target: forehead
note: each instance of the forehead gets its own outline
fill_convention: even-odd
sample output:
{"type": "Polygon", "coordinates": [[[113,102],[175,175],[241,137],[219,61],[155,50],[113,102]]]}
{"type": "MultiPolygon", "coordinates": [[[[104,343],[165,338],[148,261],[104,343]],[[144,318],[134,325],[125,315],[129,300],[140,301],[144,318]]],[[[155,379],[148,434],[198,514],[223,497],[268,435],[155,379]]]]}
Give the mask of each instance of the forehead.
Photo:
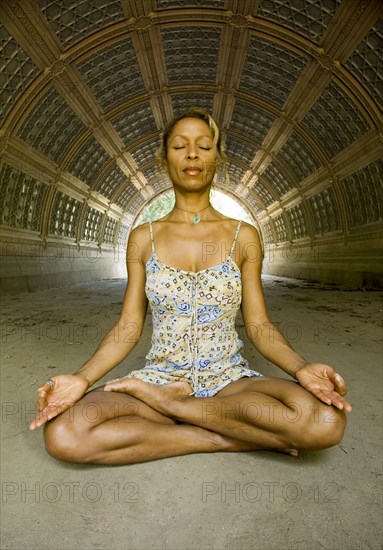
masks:
{"type": "Polygon", "coordinates": [[[213,139],[213,135],[208,125],[204,120],[190,117],[182,119],[175,124],[170,134],[170,138],[177,136],[181,136],[186,137],[191,136],[196,137],[196,136],[200,137],[205,136],[213,139]]]}

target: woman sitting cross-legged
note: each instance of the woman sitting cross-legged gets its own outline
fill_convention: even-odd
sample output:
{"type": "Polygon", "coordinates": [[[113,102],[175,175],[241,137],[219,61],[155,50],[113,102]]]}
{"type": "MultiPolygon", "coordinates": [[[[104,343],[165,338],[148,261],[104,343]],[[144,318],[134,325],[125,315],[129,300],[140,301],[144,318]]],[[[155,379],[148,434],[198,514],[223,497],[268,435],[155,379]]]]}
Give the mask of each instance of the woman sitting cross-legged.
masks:
{"type": "Polygon", "coordinates": [[[212,207],[209,199],[213,177],[224,156],[219,128],[210,115],[201,109],[194,108],[174,120],[165,131],[159,154],[174,188],[175,206],[167,215],[153,223],[146,223],[132,230],[129,236],[127,260],[128,280],[120,319],[106,335],[93,355],[76,373],[53,376],[38,389],[38,415],[30,426],[32,430],[43,424],[46,449],[56,459],[78,463],[129,464],[194,453],[272,450],[296,455],[299,449],[325,449],[341,441],[346,425],[345,411],[351,411],[351,405],[345,400],[346,388],[343,378],[329,365],[309,362],[294,350],[269,320],[261,283],[262,251],[258,232],[252,225],[223,215],[212,207]],[[92,386],[128,356],[139,340],[143,329],[148,302],[153,314],[152,344],[144,367],[89,391],[92,386]],[[291,376],[291,380],[266,377],[253,370],[240,351],[243,345],[235,329],[236,316],[240,307],[247,336],[261,354],[291,376]]]}

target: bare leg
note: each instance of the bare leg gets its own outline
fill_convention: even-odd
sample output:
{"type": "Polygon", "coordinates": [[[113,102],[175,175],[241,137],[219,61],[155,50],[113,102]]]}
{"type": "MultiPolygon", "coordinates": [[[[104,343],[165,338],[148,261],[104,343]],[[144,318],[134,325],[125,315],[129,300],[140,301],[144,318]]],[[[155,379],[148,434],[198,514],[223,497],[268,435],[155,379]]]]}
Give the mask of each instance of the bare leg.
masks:
{"type": "Polygon", "coordinates": [[[45,427],[44,434],[47,451],[58,460],[82,463],[129,464],[194,453],[246,451],[254,450],[256,445],[222,436],[202,427],[180,424],[155,410],[136,398],[126,394],[111,392],[104,392],[102,387],[88,393],[73,407],[49,422],[45,427]]]}
{"type": "Polygon", "coordinates": [[[226,437],[231,437],[254,444],[259,448],[278,449],[294,448],[321,449],[334,445],[340,441],[345,427],[345,413],[322,403],[295,382],[281,379],[257,378],[258,379],[245,378],[230,384],[215,396],[210,398],[202,398],[190,397],[190,386],[185,381],[163,386],[155,386],[136,379],[123,379],[121,382],[125,391],[143,401],[162,414],[187,423],[207,429],[226,437]]]}

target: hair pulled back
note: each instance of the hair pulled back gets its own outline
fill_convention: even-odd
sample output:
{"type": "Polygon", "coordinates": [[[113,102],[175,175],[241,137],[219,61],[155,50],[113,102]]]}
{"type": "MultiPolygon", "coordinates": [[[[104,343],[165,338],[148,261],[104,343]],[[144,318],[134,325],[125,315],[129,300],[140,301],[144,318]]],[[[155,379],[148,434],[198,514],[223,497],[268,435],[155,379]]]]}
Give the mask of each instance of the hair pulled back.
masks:
{"type": "Polygon", "coordinates": [[[213,136],[213,143],[217,151],[217,164],[224,162],[226,158],[223,141],[220,130],[216,122],[208,112],[202,108],[198,107],[191,107],[175,118],[167,125],[162,135],[160,145],[156,152],[156,157],[160,164],[163,166],[167,159],[168,141],[171,133],[175,125],[181,120],[185,118],[194,118],[202,120],[206,122],[213,136]]]}

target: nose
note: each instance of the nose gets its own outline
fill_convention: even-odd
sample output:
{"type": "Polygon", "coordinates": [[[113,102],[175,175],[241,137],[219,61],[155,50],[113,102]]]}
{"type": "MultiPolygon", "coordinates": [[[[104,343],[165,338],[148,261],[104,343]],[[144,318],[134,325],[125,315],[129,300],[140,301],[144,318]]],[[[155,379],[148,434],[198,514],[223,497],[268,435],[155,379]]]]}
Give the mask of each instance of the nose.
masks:
{"type": "Polygon", "coordinates": [[[190,159],[195,159],[198,157],[197,148],[193,145],[189,145],[188,149],[187,150],[187,158],[190,159]]]}

